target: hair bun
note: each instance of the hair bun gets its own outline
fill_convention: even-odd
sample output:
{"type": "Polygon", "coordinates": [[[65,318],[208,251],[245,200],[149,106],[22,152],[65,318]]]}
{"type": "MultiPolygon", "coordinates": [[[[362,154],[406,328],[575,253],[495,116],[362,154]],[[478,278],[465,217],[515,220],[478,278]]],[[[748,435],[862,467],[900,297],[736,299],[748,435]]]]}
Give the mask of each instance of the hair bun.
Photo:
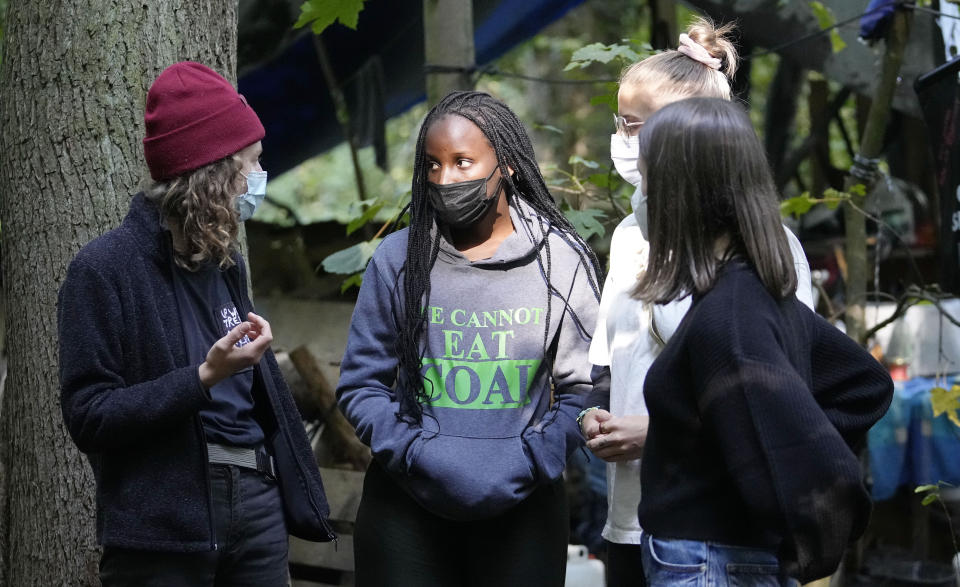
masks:
{"type": "Polygon", "coordinates": [[[728,78],[732,78],[737,69],[738,55],[736,48],[730,37],[736,27],[734,23],[730,22],[718,27],[709,18],[697,17],[689,26],[686,34],[695,42],[700,45],[713,57],[722,60],[720,69],[728,78]]]}

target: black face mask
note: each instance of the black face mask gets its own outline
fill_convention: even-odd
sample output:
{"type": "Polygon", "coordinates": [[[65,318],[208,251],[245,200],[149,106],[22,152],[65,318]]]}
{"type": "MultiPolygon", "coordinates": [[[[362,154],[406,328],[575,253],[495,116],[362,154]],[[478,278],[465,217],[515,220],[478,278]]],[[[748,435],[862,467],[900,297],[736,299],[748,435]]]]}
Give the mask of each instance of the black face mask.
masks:
{"type": "Polygon", "coordinates": [[[460,229],[470,227],[482,218],[497,203],[501,185],[502,177],[498,181],[496,191],[493,196],[487,198],[487,183],[497,169],[495,166],[487,178],[442,185],[426,182],[426,192],[442,223],[452,228],[460,229]]]}

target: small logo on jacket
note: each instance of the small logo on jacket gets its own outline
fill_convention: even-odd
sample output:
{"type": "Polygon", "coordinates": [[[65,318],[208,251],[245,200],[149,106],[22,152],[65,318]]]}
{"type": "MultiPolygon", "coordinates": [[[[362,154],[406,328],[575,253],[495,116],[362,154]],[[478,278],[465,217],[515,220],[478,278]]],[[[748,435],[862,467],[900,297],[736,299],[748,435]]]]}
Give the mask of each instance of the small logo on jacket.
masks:
{"type": "MultiPolygon", "coordinates": [[[[228,303],[221,307],[219,311],[219,315],[223,328],[221,336],[225,335],[231,330],[242,322],[239,313],[234,304],[228,303]]],[[[238,349],[252,341],[246,335],[238,341],[235,345],[238,349]]]]}

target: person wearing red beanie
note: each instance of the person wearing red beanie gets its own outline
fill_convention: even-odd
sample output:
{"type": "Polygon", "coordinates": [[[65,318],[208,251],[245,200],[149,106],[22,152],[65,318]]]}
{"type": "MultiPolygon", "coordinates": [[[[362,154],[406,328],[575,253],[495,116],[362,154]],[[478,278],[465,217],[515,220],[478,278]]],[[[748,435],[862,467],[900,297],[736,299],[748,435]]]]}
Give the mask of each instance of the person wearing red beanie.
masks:
{"type": "Polygon", "coordinates": [[[271,350],[271,325],[254,311],[246,289],[246,270],[236,242],[240,223],[249,217],[265,193],[266,173],[259,165],[264,129],[255,112],[226,79],[201,63],[179,62],[164,70],[148,90],[145,113],[144,157],[154,183],[131,200],[129,212],[120,226],[84,246],[70,265],[58,296],[61,408],[70,437],[89,460],[97,482],[97,538],[103,549],[99,574],[103,585],[287,585],[288,534],[319,542],[335,539],[320,475],[297,409],[271,350]]]}

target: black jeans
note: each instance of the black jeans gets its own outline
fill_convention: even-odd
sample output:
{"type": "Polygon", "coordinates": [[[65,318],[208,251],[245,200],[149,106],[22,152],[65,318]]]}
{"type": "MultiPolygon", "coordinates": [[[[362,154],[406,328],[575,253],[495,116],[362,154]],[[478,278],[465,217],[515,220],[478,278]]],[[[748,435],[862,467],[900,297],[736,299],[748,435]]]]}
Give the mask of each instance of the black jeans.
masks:
{"type": "Polygon", "coordinates": [[[434,515],[415,502],[374,460],[367,471],[355,529],[356,587],[455,587],[488,586],[563,587],[565,577],[569,523],[565,490],[561,480],[539,487],[528,498],[501,515],[478,521],[453,521],[434,515]]]}
{"type": "Polygon", "coordinates": [[[271,587],[287,585],[288,537],[283,517],[281,497],[276,482],[255,471],[230,465],[210,465],[211,486],[217,550],[198,553],[180,553],[145,551],[106,547],[100,562],[100,576],[103,587],[166,586],[176,587],[243,586],[271,587]]]}

